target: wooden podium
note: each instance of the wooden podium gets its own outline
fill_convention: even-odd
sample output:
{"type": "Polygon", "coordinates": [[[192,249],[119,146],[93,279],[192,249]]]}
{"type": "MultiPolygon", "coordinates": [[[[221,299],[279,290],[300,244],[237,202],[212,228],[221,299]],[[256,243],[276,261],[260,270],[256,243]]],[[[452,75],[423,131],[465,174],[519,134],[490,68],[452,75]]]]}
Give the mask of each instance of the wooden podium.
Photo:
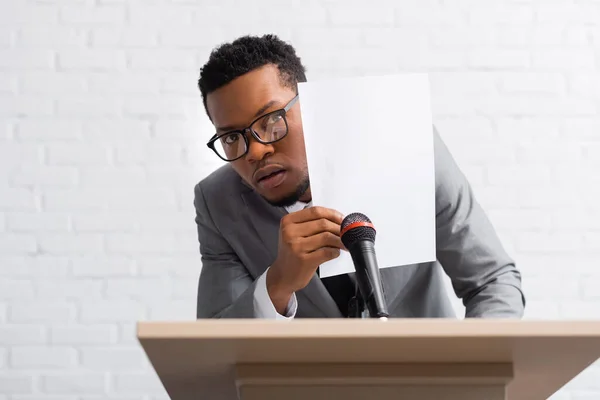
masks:
{"type": "Polygon", "coordinates": [[[333,400],[384,399],[421,400],[541,400],[549,397],[600,357],[600,322],[544,321],[392,319],[385,321],[370,319],[332,319],[280,321],[250,319],[246,320],[205,320],[172,323],[144,322],[138,324],[138,339],[172,400],[206,399],[211,400],[333,400]]]}

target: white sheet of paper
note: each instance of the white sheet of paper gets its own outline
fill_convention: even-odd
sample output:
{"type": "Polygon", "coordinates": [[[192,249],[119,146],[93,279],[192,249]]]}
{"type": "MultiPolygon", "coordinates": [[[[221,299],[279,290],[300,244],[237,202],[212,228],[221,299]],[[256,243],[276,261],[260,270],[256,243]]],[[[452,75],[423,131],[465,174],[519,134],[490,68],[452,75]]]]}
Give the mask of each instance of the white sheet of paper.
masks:
{"type": "MultiPolygon", "coordinates": [[[[432,119],[428,76],[424,74],[404,74],[400,75],[361,77],[299,83],[300,102],[313,204],[338,210],[345,215],[354,212],[361,212],[370,218],[376,229],[375,251],[380,269],[435,260],[435,179],[432,119]]],[[[349,252],[342,251],[341,256],[320,266],[321,276],[326,277],[355,271],[349,252]]]]}

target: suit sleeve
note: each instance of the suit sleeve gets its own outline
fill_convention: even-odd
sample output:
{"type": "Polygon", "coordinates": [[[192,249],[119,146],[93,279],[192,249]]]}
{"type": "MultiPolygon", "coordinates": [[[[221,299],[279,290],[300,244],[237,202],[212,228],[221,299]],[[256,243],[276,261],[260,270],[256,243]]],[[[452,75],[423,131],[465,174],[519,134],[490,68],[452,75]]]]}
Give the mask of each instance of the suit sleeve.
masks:
{"type": "Polygon", "coordinates": [[[451,280],[456,295],[461,298],[466,309],[465,317],[500,318],[522,318],[526,301],[521,288],[521,276],[515,264],[503,247],[490,221],[477,201],[469,184],[434,127],[434,135],[436,190],[436,228],[437,258],[451,280]]]}
{"type": "Polygon", "coordinates": [[[197,298],[197,318],[255,318],[254,303],[254,291],[256,284],[229,244],[222,236],[215,225],[208,210],[201,184],[197,184],[194,191],[194,202],[196,213],[196,221],[202,266],[199,279],[197,298]]]}

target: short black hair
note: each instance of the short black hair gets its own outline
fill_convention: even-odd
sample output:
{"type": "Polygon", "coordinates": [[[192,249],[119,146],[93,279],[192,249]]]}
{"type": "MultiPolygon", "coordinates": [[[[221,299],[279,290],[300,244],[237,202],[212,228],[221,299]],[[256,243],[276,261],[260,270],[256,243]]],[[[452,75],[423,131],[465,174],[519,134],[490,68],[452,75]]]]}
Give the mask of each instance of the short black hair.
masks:
{"type": "Polygon", "coordinates": [[[297,82],[306,82],[305,69],[293,46],[283,41],[274,34],[268,34],[261,36],[252,36],[248,35],[240,37],[232,42],[223,44],[212,50],[209,59],[201,69],[198,84],[202,97],[205,110],[208,115],[206,98],[208,94],[232,81],[232,80],[253,70],[268,64],[274,64],[279,68],[282,84],[297,90],[297,82]]]}

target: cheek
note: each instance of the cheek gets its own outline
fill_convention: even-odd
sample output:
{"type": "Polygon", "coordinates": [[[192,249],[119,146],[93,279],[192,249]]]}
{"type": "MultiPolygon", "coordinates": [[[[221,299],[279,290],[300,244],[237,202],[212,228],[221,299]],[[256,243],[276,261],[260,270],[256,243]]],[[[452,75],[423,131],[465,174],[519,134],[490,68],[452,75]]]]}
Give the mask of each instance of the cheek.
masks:
{"type": "Polygon", "coordinates": [[[303,155],[305,152],[305,148],[304,137],[302,127],[300,123],[295,123],[290,125],[290,131],[285,144],[284,143],[285,150],[289,152],[290,156],[296,158],[297,155],[303,155]]]}
{"type": "Polygon", "coordinates": [[[297,168],[300,166],[305,158],[305,151],[303,142],[302,138],[295,138],[290,136],[283,142],[278,146],[276,150],[276,154],[278,153],[280,158],[286,162],[290,166],[297,168]]]}
{"type": "Polygon", "coordinates": [[[243,178],[250,183],[252,175],[254,171],[252,169],[247,163],[241,162],[233,162],[232,164],[232,168],[243,178]]]}
{"type": "Polygon", "coordinates": [[[292,157],[293,155],[294,159],[296,159],[302,162],[304,162],[306,157],[306,152],[304,138],[302,134],[298,134],[294,139],[291,145],[293,149],[292,157]]]}

